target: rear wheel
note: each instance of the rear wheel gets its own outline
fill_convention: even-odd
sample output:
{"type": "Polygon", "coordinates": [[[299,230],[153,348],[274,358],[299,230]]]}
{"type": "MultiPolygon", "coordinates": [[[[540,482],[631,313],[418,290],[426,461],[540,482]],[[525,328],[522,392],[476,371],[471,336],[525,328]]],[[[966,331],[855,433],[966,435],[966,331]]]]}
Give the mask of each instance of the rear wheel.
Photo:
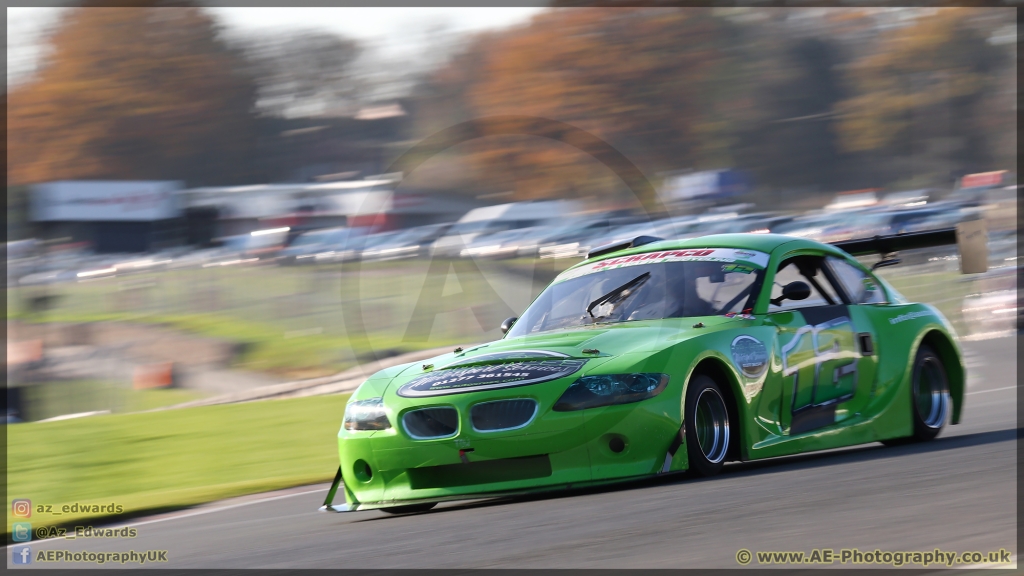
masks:
{"type": "Polygon", "coordinates": [[[429,510],[436,506],[436,503],[423,503],[421,504],[416,504],[383,508],[381,508],[382,511],[391,514],[406,514],[424,512],[429,510]]]}
{"type": "Polygon", "coordinates": [[[926,345],[922,345],[916,355],[912,370],[912,380],[911,385],[913,433],[910,437],[882,441],[888,445],[897,445],[909,442],[930,440],[936,437],[944,426],[949,412],[950,402],[948,378],[944,365],[936,353],[926,345]]]}
{"type": "Polygon", "coordinates": [[[731,436],[729,412],[724,396],[718,384],[707,375],[697,375],[690,382],[686,392],[684,423],[689,467],[702,476],[710,476],[720,472],[729,451],[731,436]]]}

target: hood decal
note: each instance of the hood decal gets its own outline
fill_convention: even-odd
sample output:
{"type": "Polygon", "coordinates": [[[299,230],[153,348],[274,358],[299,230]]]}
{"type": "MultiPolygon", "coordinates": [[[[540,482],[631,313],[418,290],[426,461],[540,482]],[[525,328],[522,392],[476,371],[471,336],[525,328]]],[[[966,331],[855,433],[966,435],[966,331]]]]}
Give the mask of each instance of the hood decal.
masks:
{"type": "Polygon", "coordinates": [[[580,370],[588,359],[564,359],[555,360],[523,361],[502,364],[443,369],[419,376],[399,388],[396,392],[398,396],[410,398],[428,397],[521,386],[554,380],[570,375],[580,370]]]}

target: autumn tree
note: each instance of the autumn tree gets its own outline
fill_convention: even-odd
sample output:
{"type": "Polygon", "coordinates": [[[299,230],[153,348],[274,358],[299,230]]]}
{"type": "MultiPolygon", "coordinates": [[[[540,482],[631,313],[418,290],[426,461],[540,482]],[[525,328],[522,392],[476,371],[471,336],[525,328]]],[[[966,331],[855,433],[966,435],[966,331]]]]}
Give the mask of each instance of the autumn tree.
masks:
{"type": "MultiPolygon", "coordinates": [[[[989,122],[993,110],[982,105],[989,95],[999,91],[998,72],[1006,60],[1004,52],[989,43],[985,33],[969,24],[975,12],[969,9],[944,9],[920,18],[913,25],[882,33],[876,48],[856,60],[848,74],[857,94],[841,104],[843,116],[840,125],[843,146],[849,151],[872,153],[878,169],[888,169],[893,179],[902,171],[905,179],[920,182],[931,174],[933,182],[939,175],[946,176],[939,182],[946,183],[951,175],[966,171],[1001,168],[992,164],[993,151],[989,144],[989,136],[999,128],[999,122],[989,122]]],[[[1002,112],[1005,125],[1012,125],[1009,109],[1002,112]]]]}
{"type": "MultiPolygon", "coordinates": [[[[541,13],[528,24],[505,32],[483,35],[438,75],[440,87],[428,95],[438,116],[446,120],[511,115],[538,117],[569,123],[608,141],[640,165],[646,174],[692,166],[716,167],[730,162],[711,82],[724,68],[722,22],[705,10],[647,9],[596,10],[572,9],[541,13]]],[[[623,188],[615,175],[572,145],[526,136],[484,138],[463,148],[480,168],[522,198],[614,192],[623,188]]]]}
{"type": "Polygon", "coordinates": [[[836,106],[846,95],[847,90],[840,70],[844,61],[843,50],[836,42],[822,35],[813,34],[795,35],[778,22],[766,20],[740,26],[736,54],[740,64],[738,73],[730,81],[737,95],[730,119],[733,151],[739,165],[755,173],[759,182],[786,189],[821,190],[838,186],[846,159],[839,147],[835,127],[837,119],[836,106]]]}
{"type": "Polygon", "coordinates": [[[32,81],[12,91],[8,108],[8,184],[17,184],[62,179],[177,179],[193,184],[239,183],[254,177],[256,162],[252,156],[254,87],[250,79],[240,74],[239,58],[218,39],[216,25],[204,11],[194,7],[100,8],[69,8],[52,38],[46,62],[32,81]]]}
{"type": "MultiPolygon", "coordinates": [[[[735,9],[636,8],[563,8],[537,14],[528,24],[482,35],[417,90],[417,123],[421,137],[472,118],[514,115],[548,118],[573,124],[612,143],[654,180],[662,170],[738,167],[754,172],[761,199],[765,188],[776,190],[765,206],[780,207],[795,195],[824,195],[853,187],[943,184],[954,171],[1003,168],[1015,151],[1013,87],[1012,46],[994,46],[992,36],[1013,37],[1011,10],[838,8],[832,9],[735,9]]],[[[612,173],[569,145],[527,136],[488,137],[458,147],[478,188],[514,190],[518,198],[612,193],[622,185],[612,173]]]]}

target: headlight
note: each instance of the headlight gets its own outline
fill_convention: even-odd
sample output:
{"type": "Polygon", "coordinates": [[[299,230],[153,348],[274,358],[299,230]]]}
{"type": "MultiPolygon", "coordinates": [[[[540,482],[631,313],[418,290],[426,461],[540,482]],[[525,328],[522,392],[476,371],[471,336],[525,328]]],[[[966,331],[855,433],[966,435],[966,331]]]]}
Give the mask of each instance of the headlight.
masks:
{"type": "Polygon", "coordinates": [[[346,406],[343,424],[343,428],[347,430],[383,430],[392,428],[384,410],[383,399],[379,397],[360,401],[351,402],[346,406]]]}
{"type": "Polygon", "coordinates": [[[557,411],[571,411],[602,406],[633,403],[656,396],[664,390],[669,381],[669,375],[654,373],[636,373],[630,374],[585,376],[576,380],[558,400],[553,409],[557,411]]]}

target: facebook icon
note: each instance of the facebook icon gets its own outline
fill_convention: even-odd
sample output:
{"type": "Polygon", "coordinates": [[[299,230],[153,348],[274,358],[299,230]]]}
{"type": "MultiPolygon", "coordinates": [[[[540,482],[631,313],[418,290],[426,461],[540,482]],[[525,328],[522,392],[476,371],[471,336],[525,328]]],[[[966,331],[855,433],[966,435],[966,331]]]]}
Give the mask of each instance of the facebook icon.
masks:
{"type": "Polygon", "coordinates": [[[30,546],[24,546],[20,547],[16,547],[12,549],[12,560],[13,564],[19,564],[23,565],[32,563],[32,555],[30,546]]]}

